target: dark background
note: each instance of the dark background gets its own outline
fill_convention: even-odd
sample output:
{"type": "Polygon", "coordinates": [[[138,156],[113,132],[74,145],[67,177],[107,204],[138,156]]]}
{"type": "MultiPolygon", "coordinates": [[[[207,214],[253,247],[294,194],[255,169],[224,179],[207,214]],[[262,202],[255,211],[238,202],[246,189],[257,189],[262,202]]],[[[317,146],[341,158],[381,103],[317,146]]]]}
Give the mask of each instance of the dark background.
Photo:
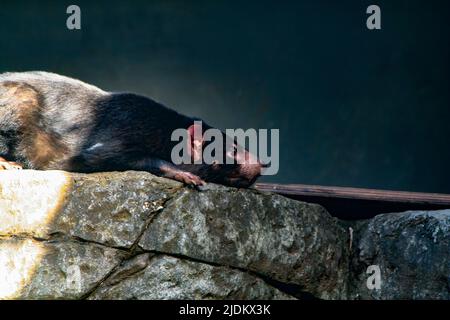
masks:
{"type": "Polygon", "coordinates": [[[46,70],[74,77],[111,91],[131,91],[145,94],[186,114],[195,115],[220,128],[280,128],[280,171],[276,177],[264,177],[263,181],[364,187],[450,193],[450,106],[449,29],[450,1],[414,1],[410,0],[370,1],[231,1],[179,1],[165,0],[161,1],[51,1],[1,1],[0,8],[0,71],[46,70]],[[366,7],[377,3],[382,9],[382,31],[369,31],[366,27],[366,7]],[[66,7],[77,3],[82,9],[82,31],[71,31],[66,28],[66,7]]]}

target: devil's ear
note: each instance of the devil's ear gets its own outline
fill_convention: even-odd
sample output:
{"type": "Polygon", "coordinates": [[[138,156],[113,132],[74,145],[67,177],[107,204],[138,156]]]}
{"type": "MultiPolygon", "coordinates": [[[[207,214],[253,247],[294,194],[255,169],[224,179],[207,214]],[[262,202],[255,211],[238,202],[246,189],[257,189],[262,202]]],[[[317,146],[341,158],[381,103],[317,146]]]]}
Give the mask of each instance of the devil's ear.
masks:
{"type": "Polygon", "coordinates": [[[197,121],[195,121],[192,125],[187,128],[188,135],[190,143],[189,147],[188,145],[188,150],[194,162],[194,163],[202,160],[202,155],[203,135],[201,122],[197,121]]]}

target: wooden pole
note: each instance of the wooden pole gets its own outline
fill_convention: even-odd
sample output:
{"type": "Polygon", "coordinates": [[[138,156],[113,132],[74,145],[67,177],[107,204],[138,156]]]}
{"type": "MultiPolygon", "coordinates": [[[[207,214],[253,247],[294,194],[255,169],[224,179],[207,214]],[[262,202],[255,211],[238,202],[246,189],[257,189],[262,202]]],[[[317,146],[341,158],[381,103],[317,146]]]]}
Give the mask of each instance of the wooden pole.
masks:
{"type": "Polygon", "coordinates": [[[450,194],[427,193],[369,189],[343,187],[291,184],[281,184],[259,183],[254,186],[257,190],[273,192],[295,199],[303,201],[321,204],[333,215],[345,219],[365,219],[381,213],[396,212],[411,210],[427,210],[450,209],[450,194]]]}

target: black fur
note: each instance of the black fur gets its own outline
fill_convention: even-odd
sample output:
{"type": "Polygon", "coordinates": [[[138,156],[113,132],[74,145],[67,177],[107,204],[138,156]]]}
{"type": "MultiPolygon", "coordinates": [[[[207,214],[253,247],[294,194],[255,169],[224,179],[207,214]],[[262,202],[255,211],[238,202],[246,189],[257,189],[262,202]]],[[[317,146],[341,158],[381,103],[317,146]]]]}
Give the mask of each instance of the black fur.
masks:
{"type": "MultiPolygon", "coordinates": [[[[130,93],[109,93],[77,80],[46,72],[25,72],[0,74],[0,157],[17,162],[27,168],[44,170],[49,169],[83,172],[143,170],[189,183],[198,184],[191,179],[193,174],[203,180],[241,187],[246,187],[253,183],[258,175],[254,169],[250,175],[242,165],[187,165],[175,166],[171,161],[171,151],[176,142],[171,142],[171,133],[178,128],[188,128],[196,119],[182,115],[146,97],[130,93]]],[[[203,122],[203,130],[211,127],[203,122]]]]}

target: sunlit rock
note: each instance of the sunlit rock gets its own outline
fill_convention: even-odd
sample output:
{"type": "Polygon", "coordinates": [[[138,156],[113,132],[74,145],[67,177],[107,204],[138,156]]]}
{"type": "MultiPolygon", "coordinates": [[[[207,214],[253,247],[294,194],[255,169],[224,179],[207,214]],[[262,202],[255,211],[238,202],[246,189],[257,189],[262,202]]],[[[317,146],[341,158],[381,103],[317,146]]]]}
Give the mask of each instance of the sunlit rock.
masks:
{"type": "Polygon", "coordinates": [[[0,299],[78,299],[87,294],[124,258],[125,254],[118,250],[94,244],[89,244],[69,241],[55,242],[42,242],[29,239],[24,240],[16,239],[0,239],[0,299]]]}

